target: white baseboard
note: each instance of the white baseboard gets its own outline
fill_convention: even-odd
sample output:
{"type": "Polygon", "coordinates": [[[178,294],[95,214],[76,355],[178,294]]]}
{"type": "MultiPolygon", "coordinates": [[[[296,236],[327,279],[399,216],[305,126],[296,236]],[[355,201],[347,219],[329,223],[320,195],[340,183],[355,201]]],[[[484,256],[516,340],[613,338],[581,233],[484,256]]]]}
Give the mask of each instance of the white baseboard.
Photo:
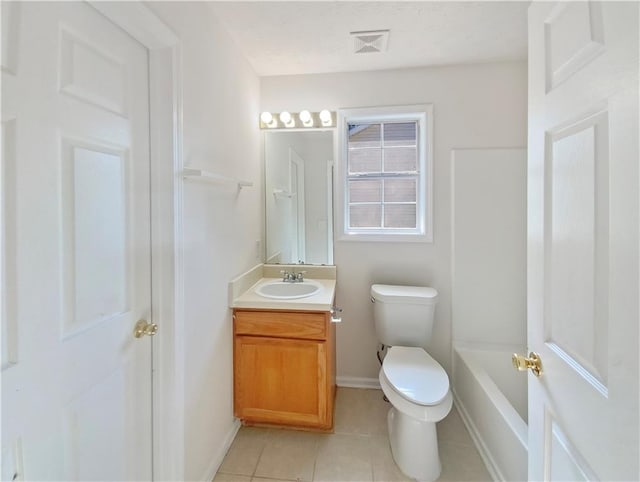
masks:
{"type": "Polygon", "coordinates": [[[227,452],[234,440],[237,433],[241,426],[240,420],[235,419],[230,429],[225,437],[222,445],[213,458],[211,463],[204,473],[200,480],[203,482],[211,482],[214,478],[227,452]]]}
{"type": "Polygon", "coordinates": [[[463,404],[452,387],[452,392],[455,405],[461,418],[469,433],[471,438],[479,453],[492,479],[497,482],[505,482],[505,479],[498,467],[493,457],[490,453],[479,432],[472,420],[463,404]]]}
{"type": "Polygon", "coordinates": [[[336,376],[336,384],[340,387],[361,388],[376,389],[380,389],[380,384],[377,378],[354,377],[344,376],[336,376]]]}

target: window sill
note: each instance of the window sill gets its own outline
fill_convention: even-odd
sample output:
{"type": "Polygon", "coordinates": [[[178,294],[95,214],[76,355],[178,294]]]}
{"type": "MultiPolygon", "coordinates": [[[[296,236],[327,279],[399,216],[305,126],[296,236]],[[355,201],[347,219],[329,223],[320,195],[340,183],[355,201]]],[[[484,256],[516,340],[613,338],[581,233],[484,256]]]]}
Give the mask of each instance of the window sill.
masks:
{"type": "Polygon", "coordinates": [[[337,242],[347,241],[348,242],[376,242],[399,243],[433,243],[433,236],[429,234],[376,234],[354,233],[343,233],[338,236],[337,242]]]}

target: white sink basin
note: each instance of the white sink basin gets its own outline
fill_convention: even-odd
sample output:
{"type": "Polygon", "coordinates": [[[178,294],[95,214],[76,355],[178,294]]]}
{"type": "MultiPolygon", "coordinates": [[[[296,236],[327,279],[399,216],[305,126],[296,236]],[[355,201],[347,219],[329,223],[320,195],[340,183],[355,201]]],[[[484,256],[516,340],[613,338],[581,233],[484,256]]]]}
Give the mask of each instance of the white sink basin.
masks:
{"type": "Polygon", "coordinates": [[[274,299],[297,299],[311,296],[319,292],[321,285],[311,280],[306,280],[302,282],[289,282],[275,281],[263,284],[256,289],[255,292],[262,297],[274,299]]]}

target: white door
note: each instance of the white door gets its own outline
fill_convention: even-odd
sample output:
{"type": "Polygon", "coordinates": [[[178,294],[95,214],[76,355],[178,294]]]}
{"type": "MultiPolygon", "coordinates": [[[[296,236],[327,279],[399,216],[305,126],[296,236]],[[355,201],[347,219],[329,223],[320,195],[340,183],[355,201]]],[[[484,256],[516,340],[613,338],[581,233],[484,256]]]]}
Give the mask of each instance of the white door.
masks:
{"type": "Polygon", "coordinates": [[[638,3],[532,2],[529,14],[528,316],[528,348],[540,354],[544,371],[540,379],[529,373],[529,480],[612,480],[639,481],[638,446],[639,257],[638,42],[638,3]]]}
{"type": "Polygon", "coordinates": [[[333,256],[333,201],[334,177],[334,160],[327,160],[327,214],[326,212],[327,219],[327,258],[326,264],[331,265],[334,263],[333,256]]]}
{"type": "Polygon", "coordinates": [[[2,478],[25,480],[151,480],[151,338],[131,335],[138,319],[150,320],[150,257],[148,56],[146,49],[88,5],[80,2],[2,3],[3,260],[2,449],[2,478]]]}
{"type": "Polygon", "coordinates": [[[291,263],[306,262],[306,245],[305,238],[306,234],[305,207],[305,182],[304,159],[291,147],[289,148],[290,184],[290,192],[292,196],[291,211],[291,222],[293,238],[291,263]]]}

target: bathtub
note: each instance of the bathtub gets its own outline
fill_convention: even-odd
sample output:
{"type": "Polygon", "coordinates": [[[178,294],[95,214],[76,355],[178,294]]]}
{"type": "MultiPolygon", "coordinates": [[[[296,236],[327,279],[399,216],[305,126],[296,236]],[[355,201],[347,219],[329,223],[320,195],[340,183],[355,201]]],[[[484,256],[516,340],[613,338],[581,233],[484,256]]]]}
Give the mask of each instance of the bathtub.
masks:
{"type": "Polygon", "coordinates": [[[494,480],[505,481],[526,481],[528,452],[527,447],[527,376],[514,370],[511,365],[511,356],[514,351],[503,347],[480,347],[469,345],[454,346],[453,359],[453,392],[456,405],[494,480]]]}

